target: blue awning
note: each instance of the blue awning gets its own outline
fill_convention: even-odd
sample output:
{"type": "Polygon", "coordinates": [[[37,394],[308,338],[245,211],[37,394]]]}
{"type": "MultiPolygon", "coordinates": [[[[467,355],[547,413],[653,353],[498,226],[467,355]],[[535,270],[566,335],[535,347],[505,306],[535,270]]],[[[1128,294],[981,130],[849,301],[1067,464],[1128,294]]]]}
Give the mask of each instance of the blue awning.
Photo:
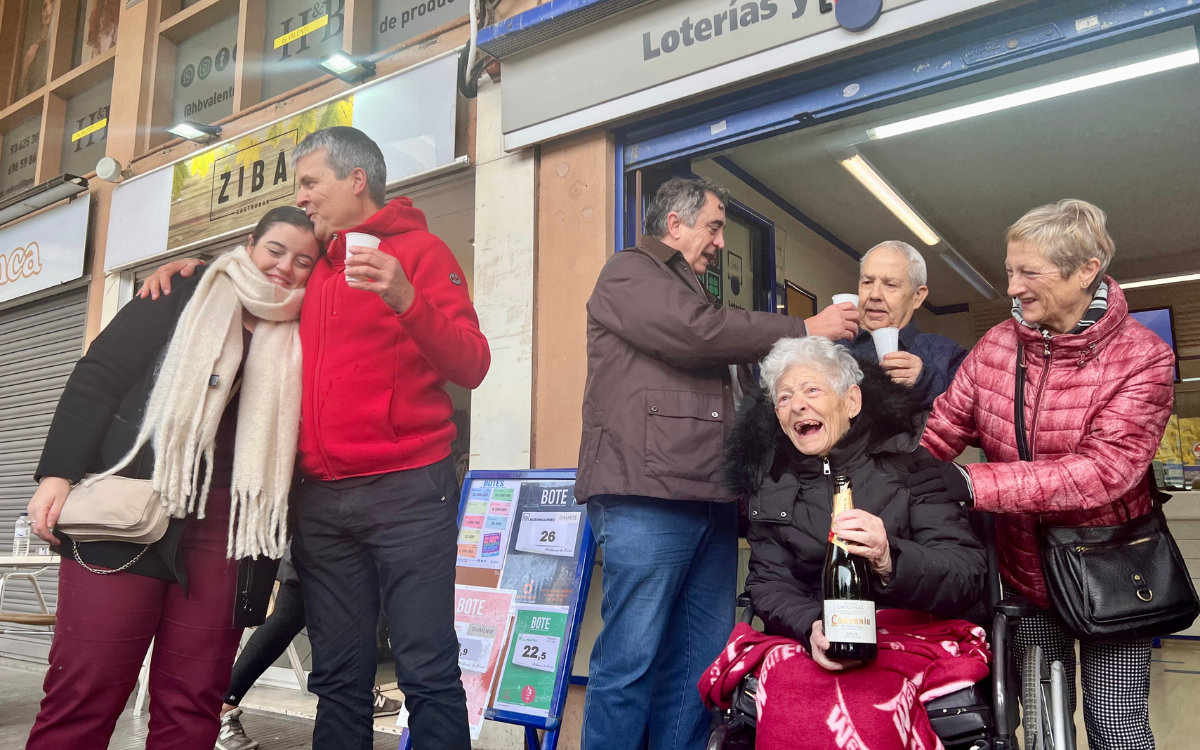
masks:
{"type": "Polygon", "coordinates": [[[650,0],[553,0],[549,2],[480,30],[477,40],[477,47],[498,60],[602,19],[612,16],[633,7],[644,4],[650,0]]]}

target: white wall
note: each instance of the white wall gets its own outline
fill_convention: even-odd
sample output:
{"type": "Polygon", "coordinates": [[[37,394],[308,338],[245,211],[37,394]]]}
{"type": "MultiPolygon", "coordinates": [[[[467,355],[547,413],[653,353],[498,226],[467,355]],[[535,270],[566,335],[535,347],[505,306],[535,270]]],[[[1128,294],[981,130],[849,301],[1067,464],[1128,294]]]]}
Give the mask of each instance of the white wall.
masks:
{"type": "Polygon", "coordinates": [[[472,395],[471,469],[529,469],[532,420],[533,345],[533,293],[535,218],[535,160],[531,149],[506,155],[500,129],[500,87],[485,79],[480,84],[477,106],[474,283],[474,304],[491,347],[492,365],[486,380],[472,395]]]}

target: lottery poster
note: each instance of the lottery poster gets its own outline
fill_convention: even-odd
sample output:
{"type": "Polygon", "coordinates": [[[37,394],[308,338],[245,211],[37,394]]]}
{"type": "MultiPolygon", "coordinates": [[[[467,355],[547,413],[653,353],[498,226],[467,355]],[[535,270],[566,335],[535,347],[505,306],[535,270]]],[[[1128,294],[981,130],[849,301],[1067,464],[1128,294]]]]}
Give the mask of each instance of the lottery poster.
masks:
{"type": "Polygon", "coordinates": [[[513,513],[513,527],[500,583],[501,588],[515,590],[518,604],[535,604],[553,606],[569,606],[574,599],[578,549],[586,519],[585,507],[576,504],[573,480],[526,481],[521,483],[513,513]]]}
{"type": "Polygon", "coordinates": [[[522,482],[515,480],[473,480],[470,490],[458,537],[458,566],[489,569],[498,571],[503,567],[508,546],[516,493],[522,482]]]}
{"type": "Polygon", "coordinates": [[[513,632],[504,662],[494,703],[494,708],[541,716],[549,716],[556,676],[565,645],[569,608],[556,606],[518,605],[513,632]]]}
{"type": "Polygon", "coordinates": [[[479,739],[489,696],[499,668],[500,655],[508,634],[514,597],[514,591],[455,585],[455,628],[459,643],[459,664],[464,688],[466,692],[471,739],[479,739]]]}

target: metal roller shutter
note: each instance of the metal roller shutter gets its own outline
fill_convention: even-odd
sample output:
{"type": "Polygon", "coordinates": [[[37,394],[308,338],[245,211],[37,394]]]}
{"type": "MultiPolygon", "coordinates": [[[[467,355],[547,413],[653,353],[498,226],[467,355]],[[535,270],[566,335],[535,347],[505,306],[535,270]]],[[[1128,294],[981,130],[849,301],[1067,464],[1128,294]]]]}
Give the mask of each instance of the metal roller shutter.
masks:
{"type": "MultiPolygon", "coordinates": [[[[19,513],[25,510],[35,488],[33,477],[56,405],[68,378],[83,349],[87,307],[87,286],[79,289],[0,312],[0,551],[10,553],[12,531],[19,513]]],[[[44,636],[0,635],[0,656],[45,659],[50,641],[44,636]]],[[[12,581],[4,594],[4,609],[19,612],[40,612],[33,590],[23,581],[12,581]]],[[[41,587],[53,612],[57,598],[57,575],[48,570],[40,578],[41,587]]]]}

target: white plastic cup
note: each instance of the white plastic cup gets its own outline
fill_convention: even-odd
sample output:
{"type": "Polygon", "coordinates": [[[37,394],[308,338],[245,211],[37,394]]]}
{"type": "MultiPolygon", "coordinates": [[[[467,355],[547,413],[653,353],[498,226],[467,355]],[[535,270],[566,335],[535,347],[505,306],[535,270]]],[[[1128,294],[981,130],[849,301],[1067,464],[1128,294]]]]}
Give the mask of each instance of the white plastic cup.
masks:
{"type": "MultiPolygon", "coordinates": [[[[380,242],[380,238],[368,234],[353,232],[345,234],[346,256],[346,261],[348,262],[352,254],[350,249],[354,247],[372,249],[378,249],[380,242]]],[[[355,277],[347,275],[346,277],[348,281],[362,281],[362,277],[355,277]]]]}
{"type": "Polygon", "coordinates": [[[871,332],[879,360],[881,363],[887,354],[899,351],[898,341],[899,329],[894,327],[887,327],[877,329],[871,332]]]}
{"type": "Polygon", "coordinates": [[[832,296],[832,304],[837,305],[848,302],[853,304],[856,309],[859,305],[859,296],[856,294],[836,294],[832,296]]]}

